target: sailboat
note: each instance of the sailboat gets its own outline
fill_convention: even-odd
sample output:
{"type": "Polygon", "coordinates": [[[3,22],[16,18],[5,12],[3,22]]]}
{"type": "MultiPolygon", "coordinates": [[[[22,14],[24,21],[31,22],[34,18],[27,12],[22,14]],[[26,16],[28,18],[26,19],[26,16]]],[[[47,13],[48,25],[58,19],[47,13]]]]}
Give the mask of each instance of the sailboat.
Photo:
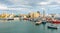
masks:
{"type": "Polygon", "coordinates": [[[43,8],[43,15],[42,20],[42,24],[46,24],[47,20],[46,22],[45,11],[43,8]]]}

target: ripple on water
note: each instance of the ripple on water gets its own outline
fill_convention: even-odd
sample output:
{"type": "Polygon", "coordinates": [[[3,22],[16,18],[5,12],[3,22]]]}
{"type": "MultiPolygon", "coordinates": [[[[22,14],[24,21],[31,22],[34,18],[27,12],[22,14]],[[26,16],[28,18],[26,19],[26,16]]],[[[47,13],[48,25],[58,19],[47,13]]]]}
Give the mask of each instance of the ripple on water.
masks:
{"type": "MultiPolygon", "coordinates": [[[[41,24],[37,26],[36,27],[35,22],[25,21],[21,20],[23,21],[19,21],[15,20],[16,21],[10,21],[4,22],[0,22],[0,33],[60,33],[60,28],[56,30],[52,29],[48,29],[47,26],[51,24],[50,23],[44,24],[46,25],[41,24]]],[[[56,26],[60,27],[60,23],[59,25],[56,26]]]]}

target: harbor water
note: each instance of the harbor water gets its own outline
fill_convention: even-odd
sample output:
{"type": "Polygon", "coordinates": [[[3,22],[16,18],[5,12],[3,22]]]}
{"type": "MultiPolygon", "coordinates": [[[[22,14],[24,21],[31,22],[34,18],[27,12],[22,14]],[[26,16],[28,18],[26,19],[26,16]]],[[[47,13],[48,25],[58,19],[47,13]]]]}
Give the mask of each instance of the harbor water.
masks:
{"type": "MultiPolygon", "coordinates": [[[[47,26],[51,24],[49,23],[47,23],[44,25],[45,24],[35,25],[35,22],[28,21],[24,20],[13,20],[11,21],[0,21],[0,33],[60,33],[60,28],[56,29],[48,29],[47,26]]],[[[59,24],[56,26],[60,27],[60,24],[59,24]]]]}

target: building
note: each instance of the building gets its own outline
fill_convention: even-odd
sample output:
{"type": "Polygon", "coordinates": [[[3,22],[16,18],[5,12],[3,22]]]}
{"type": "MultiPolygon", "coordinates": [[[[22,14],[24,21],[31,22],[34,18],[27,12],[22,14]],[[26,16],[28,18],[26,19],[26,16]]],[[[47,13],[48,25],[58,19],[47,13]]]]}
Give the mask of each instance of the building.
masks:
{"type": "Polygon", "coordinates": [[[40,13],[38,12],[31,12],[30,14],[29,12],[30,18],[35,18],[40,17],[40,13]]]}

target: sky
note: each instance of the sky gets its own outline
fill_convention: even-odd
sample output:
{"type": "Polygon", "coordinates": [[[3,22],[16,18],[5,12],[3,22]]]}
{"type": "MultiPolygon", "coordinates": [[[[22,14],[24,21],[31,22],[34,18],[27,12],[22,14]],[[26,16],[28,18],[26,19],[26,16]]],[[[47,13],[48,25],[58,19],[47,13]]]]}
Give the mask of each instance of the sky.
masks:
{"type": "Polygon", "coordinates": [[[52,14],[50,13],[55,14],[60,14],[60,0],[0,0],[0,14],[3,13],[7,13],[11,14],[9,13],[20,14],[28,14],[29,12],[33,12],[40,11],[42,13],[44,9],[46,13],[47,14],[52,14]]]}

